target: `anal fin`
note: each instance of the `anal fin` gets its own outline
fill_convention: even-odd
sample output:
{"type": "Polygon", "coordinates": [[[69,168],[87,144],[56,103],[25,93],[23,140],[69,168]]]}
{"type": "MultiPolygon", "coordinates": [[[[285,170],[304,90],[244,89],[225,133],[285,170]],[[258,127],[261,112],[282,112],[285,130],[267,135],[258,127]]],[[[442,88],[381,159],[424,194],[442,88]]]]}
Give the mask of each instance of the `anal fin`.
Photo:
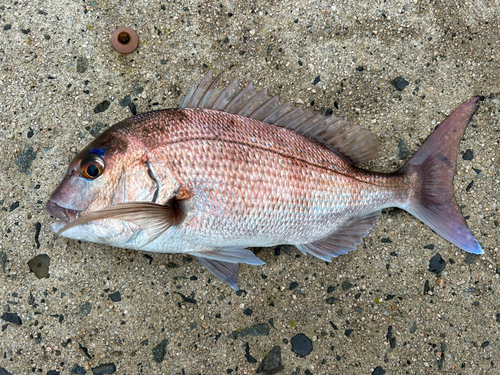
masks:
{"type": "Polygon", "coordinates": [[[191,253],[194,256],[214,275],[221,280],[229,284],[234,290],[239,290],[238,285],[237,271],[239,262],[254,265],[261,265],[265,263],[252,253],[252,251],[243,248],[235,247],[231,247],[201,252],[191,253]]]}
{"type": "Polygon", "coordinates": [[[309,254],[326,261],[330,262],[332,257],[336,257],[342,254],[346,254],[350,251],[355,250],[357,246],[361,243],[363,238],[368,234],[377,220],[381,212],[380,211],[376,211],[360,217],[354,218],[341,228],[324,239],[313,243],[297,245],[296,246],[302,253],[309,254]]]}

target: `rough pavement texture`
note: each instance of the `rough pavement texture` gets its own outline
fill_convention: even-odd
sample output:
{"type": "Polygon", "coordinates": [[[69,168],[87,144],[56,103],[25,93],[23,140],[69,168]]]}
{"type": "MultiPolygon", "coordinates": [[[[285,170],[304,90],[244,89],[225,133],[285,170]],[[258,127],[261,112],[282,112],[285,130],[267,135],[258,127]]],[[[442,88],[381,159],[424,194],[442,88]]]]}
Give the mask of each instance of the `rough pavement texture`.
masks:
{"type": "Polygon", "coordinates": [[[136,374],[253,374],[273,348],[280,345],[283,374],[416,374],[427,373],[494,374],[500,364],[499,200],[500,14],[497,1],[452,2],[402,1],[380,2],[349,0],[339,3],[328,1],[115,1],[42,1],[10,0],[0,3],[0,139],[2,146],[0,181],[0,317],[0,373],[84,374],[99,373],[136,374]],[[224,74],[225,83],[234,76],[244,83],[253,82],[297,104],[346,117],[372,130],[382,142],[383,157],[367,166],[373,170],[393,171],[402,165],[409,149],[411,155],[448,113],[473,95],[485,96],[460,146],[466,157],[459,156],[455,184],[457,201],[486,254],[475,258],[456,248],[402,210],[387,210],[359,249],[328,264],[289,247],[256,250],[266,264],[260,267],[242,266],[239,272],[241,292],[237,293],[213,277],[197,262],[179,255],[147,254],[68,240],[54,235],[49,227],[53,220],[44,211],[44,204],[64,174],[69,160],[104,128],[132,114],[176,106],[193,80],[199,80],[209,67],[224,74]],[[120,56],[111,46],[109,36],[120,26],[134,27],[140,37],[139,47],[132,55],[120,56]],[[27,261],[42,253],[50,256],[49,277],[36,278],[27,261]],[[312,342],[312,351],[299,357],[292,351],[291,339],[301,333],[312,342]],[[438,252],[445,264],[440,272],[430,272],[431,260],[438,252]]]}

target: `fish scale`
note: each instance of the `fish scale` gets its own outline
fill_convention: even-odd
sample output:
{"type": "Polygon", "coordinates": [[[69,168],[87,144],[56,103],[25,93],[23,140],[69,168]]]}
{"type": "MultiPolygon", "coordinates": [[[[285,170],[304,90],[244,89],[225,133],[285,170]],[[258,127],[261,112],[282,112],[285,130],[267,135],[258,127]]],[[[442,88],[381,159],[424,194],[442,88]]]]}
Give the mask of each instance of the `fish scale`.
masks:
{"type": "MultiPolygon", "coordinates": [[[[209,238],[211,242],[203,245],[212,247],[216,244],[221,247],[232,246],[234,241],[243,246],[271,246],[284,243],[295,244],[311,242],[323,238],[338,228],[352,215],[360,216],[378,209],[405,197],[405,189],[400,189],[404,182],[399,176],[379,174],[376,179],[372,173],[364,173],[342,157],[337,156],[321,144],[296,133],[235,115],[205,110],[187,110],[182,115],[181,120],[172,122],[159,129],[170,133],[162,138],[164,143],[154,150],[161,160],[167,160],[178,167],[173,170],[180,184],[193,190],[192,208],[184,224],[188,227],[182,234],[185,239],[184,248],[190,248],[190,243],[200,243],[209,238]],[[230,233],[232,243],[224,243],[230,233]],[[283,151],[287,138],[289,146],[283,151]],[[176,134],[184,134],[182,140],[176,134]],[[191,217],[197,217],[194,224],[191,217]],[[209,127],[204,121],[210,121],[209,127]]],[[[174,115],[157,114],[174,120],[174,115]]]]}
{"type": "Polygon", "coordinates": [[[302,252],[327,261],[355,249],[372,228],[383,208],[395,206],[408,211],[446,239],[468,252],[479,254],[484,252],[467,226],[454,199],[453,178],[460,141],[471,118],[477,109],[478,97],[465,102],[446,119],[401,169],[393,173],[379,173],[361,169],[356,165],[377,158],[379,142],[369,131],[344,119],[291,108],[289,103],[281,104],[277,98],[267,98],[267,89],[257,94],[251,84],[239,92],[235,80],[223,91],[216,91],[217,77],[213,82],[210,70],[199,86],[193,85],[179,108],[150,112],[127,119],[109,128],[78,154],[70,164],[66,175],[47,203],[46,210],[59,220],[52,227],[54,231],[72,239],[91,241],[124,248],[146,251],[189,254],[197,258],[209,271],[236,289],[238,263],[263,264],[247,247],[264,247],[282,244],[294,245],[302,252]]]}

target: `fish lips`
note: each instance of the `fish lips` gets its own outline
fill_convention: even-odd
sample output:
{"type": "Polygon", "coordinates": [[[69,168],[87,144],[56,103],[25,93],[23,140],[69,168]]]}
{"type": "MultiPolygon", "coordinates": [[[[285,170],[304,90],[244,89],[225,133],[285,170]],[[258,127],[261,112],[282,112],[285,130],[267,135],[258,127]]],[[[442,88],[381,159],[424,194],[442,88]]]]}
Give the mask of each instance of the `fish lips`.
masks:
{"type": "Polygon", "coordinates": [[[46,212],[57,219],[60,220],[50,226],[53,232],[57,233],[65,226],[69,223],[76,219],[78,215],[81,211],[79,211],[63,207],[52,201],[49,201],[46,205],[46,212]]]}
{"type": "Polygon", "coordinates": [[[77,216],[80,211],[75,210],[63,207],[52,201],[49,201],[46,206],[46,211],[52,216],[66,224],[71,222],[76,219],[77,216]]]}

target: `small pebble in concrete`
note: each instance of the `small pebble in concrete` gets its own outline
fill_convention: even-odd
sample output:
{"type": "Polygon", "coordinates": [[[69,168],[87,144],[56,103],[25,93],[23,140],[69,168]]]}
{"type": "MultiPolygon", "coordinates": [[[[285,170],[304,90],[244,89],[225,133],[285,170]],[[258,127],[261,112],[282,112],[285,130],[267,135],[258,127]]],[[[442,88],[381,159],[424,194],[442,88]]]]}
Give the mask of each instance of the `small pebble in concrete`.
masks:
{"type": "Polygon", "coordinates": [[[162,362],[166,354],[166,348],[168,344],[168,340],[164,338],[161,342],[152,349],[153,357],[155,361],[155,362],[160,363],[162,362]]]}
{"type": "Polygon", "coordinates": [[[19,201],[14,202],[11,206],[10,205],[9,212],[11,212],[18,208],[19,206],[19,201]]]}
{"type": "Polygon", "coordinates": [[[134,117],[137,113],[136,107],[135,103],[131,101],[128,105],[130,110],[133,116],[134,114],[134,117]]]}
{"type": "Polygon", "coordinates": [[[37,222],[36,224],[35,222],[35,243],[38,250],[40,247],[39,236],[41,229],[41,223],[37,222]]]}
{"type": "Polygon", "coordinates": [[[116,292],[109,295],[110,299],[114,302],[118,302],[121,301],[121,295],[119,291],[116,292]]]}
{"type": "Polygon", "coordinates": [[[92,309],[92,306],[90,302],[88,301],[87,300],[80,308],[80,312],[82,317],[85,317],[89,315],[92,309]]]}
{"type": "Polygon", "coordinates": [[[1,317],[1,319],[6,321],[17,325],[21,325],[22,324],[22,320],[21,319],[18,315],[17,313],[11,313],[5,312],[1,317]]]}
{"type": "Polygon", "coordinates": [[[86,127],[86,128],[93,137],[95,137],[99,136],[102,131],[102,130],[108,125],[102,122],[96,122],[94,125],[86,127]]]}
{"type": "Polygon", "coordinates": [[[346,291],[352,288],[353,286],[353,284],[348,281],[343,281],[345,282],[342,282],[341,286],[343,291],[346,291]]]}
{"type": "Polygon", "coordinates": [[[84,367],[81,366],[75,363],[71,370],[72,375],[73,374],[80,375],[86,375],[87,373],[87,372],[84,367]]]}
{"type": "Polygon", "coordinates": [[[410,152],[407,146],[402,138],[399,138],[398,143],[398,150],[399,148],[398,155],[398,159],[403,160],[405,160],[410,154],[410,152]]]}
{"type": "Polygon", "coordinates": [[[232,333],[227,336],[230,338],[235,338],[249,336],[254,336],[269,335],[269,324],[267,323],[259,323],[249,327],[233,331],[232,333]]]}
{"type": "Polygon", "coordinates": [[[105,100],[100,103],[94,108],[94,112],[95,114],[104,112],[105,111],[109,108],[111,103],[107,100],[105,100]]]}
{"type": "Polygon", "coordinates": [[[444,270],[446,265],[445,261],[444,260],[439,253],[437,253],[430,259],[429,266],[429,271],[438,274],[444,270]]]}
{"type": "Polygon", "coordinates": [[[7,263],[7,254],[5,252],[1,251],[0,251],[0,266],[2,267],[2,271],[5,272],[5,267],[7,263]]]}
{"type": "Polygon", "coordinates": [[[119,102],[120,106],[125,107],[129,106],[130,100],[131,102],[131,97],[128,95],[126,96],[119,102]]]}
{"type": "Polygon", "coordinates": [[[46,254],[41,254],[36,256],[28,261],[28,265],[29,267],[31,272],[35,273],[36,277],[40,279],[41,278],[48,278],[49,276],[50,257],[46,254]]]}
{"type": "Polygon", "coordinates": [[[384,375],[386,373],[384,369],[382,367],[378,366],[377,366],[372,373],[372,375],[384,375]]]}
{"type": "Polygon", "coordinates": [[[405,80],[405,79],[401,77],[398,77],[396,78],[390,82],[396,89],[396,90],[401,91],[407,86],[409,85],[409,82],[405,80]]]}
{"type": "Polygon", "coordinates": [[[472,160],[474,156],[473,155],[473,151],[469,149],[468,148],[462,156],[463,160],[472,160]]]}
{"type": "Polygon", "coordinates": [[[87,70],[88,66],[88,60],[87,58],[83,56],[79,56],[77,59],[77,67],[76,69],[78,73],[83,73],[87,70]]]}
{"type": "Polygon", "coordinates": [[[36,158],[37,153],[36,153],[31,145],[27,144],[24,145],[24,150],[16,157],[15,162],[16,164],[19,168],[19,172],[27,174],[31,174],[31,166],[33,162],[36,158]]]}
{"type": "Polygon", "coordinates": [[[272,375],[284,370],[284,367],[282,366],[281,351],[281,346],[274,346],[271,350],[264,358],[259,366],[259,370],[265,375],[272,375]]]}
{"type": "Polygon", "coordinates": [[[99,375],[112,374],[116,372],[116,367],[114,363],[109,363],[107,364],[103,364],[98,366],[91,369],[93,374],[94,375],[99,375]]]}
{"type": "Polygon", "coordinates": [[[309,354],[310,354],[313,349],[313,346],[311,340],[305,335],[301,333],[293,337],[292,337],[291,341],[292,347],[292,351],[300,357],[303,357],[309,354]]]}
{"type": "Polygon", "coordinates": [[[257,363],[257,360],[252,356],[251,356],[250,352],[250,348],[248,342],[246,343],[245,352],[245,357],[249,363],[257,363]]]}

